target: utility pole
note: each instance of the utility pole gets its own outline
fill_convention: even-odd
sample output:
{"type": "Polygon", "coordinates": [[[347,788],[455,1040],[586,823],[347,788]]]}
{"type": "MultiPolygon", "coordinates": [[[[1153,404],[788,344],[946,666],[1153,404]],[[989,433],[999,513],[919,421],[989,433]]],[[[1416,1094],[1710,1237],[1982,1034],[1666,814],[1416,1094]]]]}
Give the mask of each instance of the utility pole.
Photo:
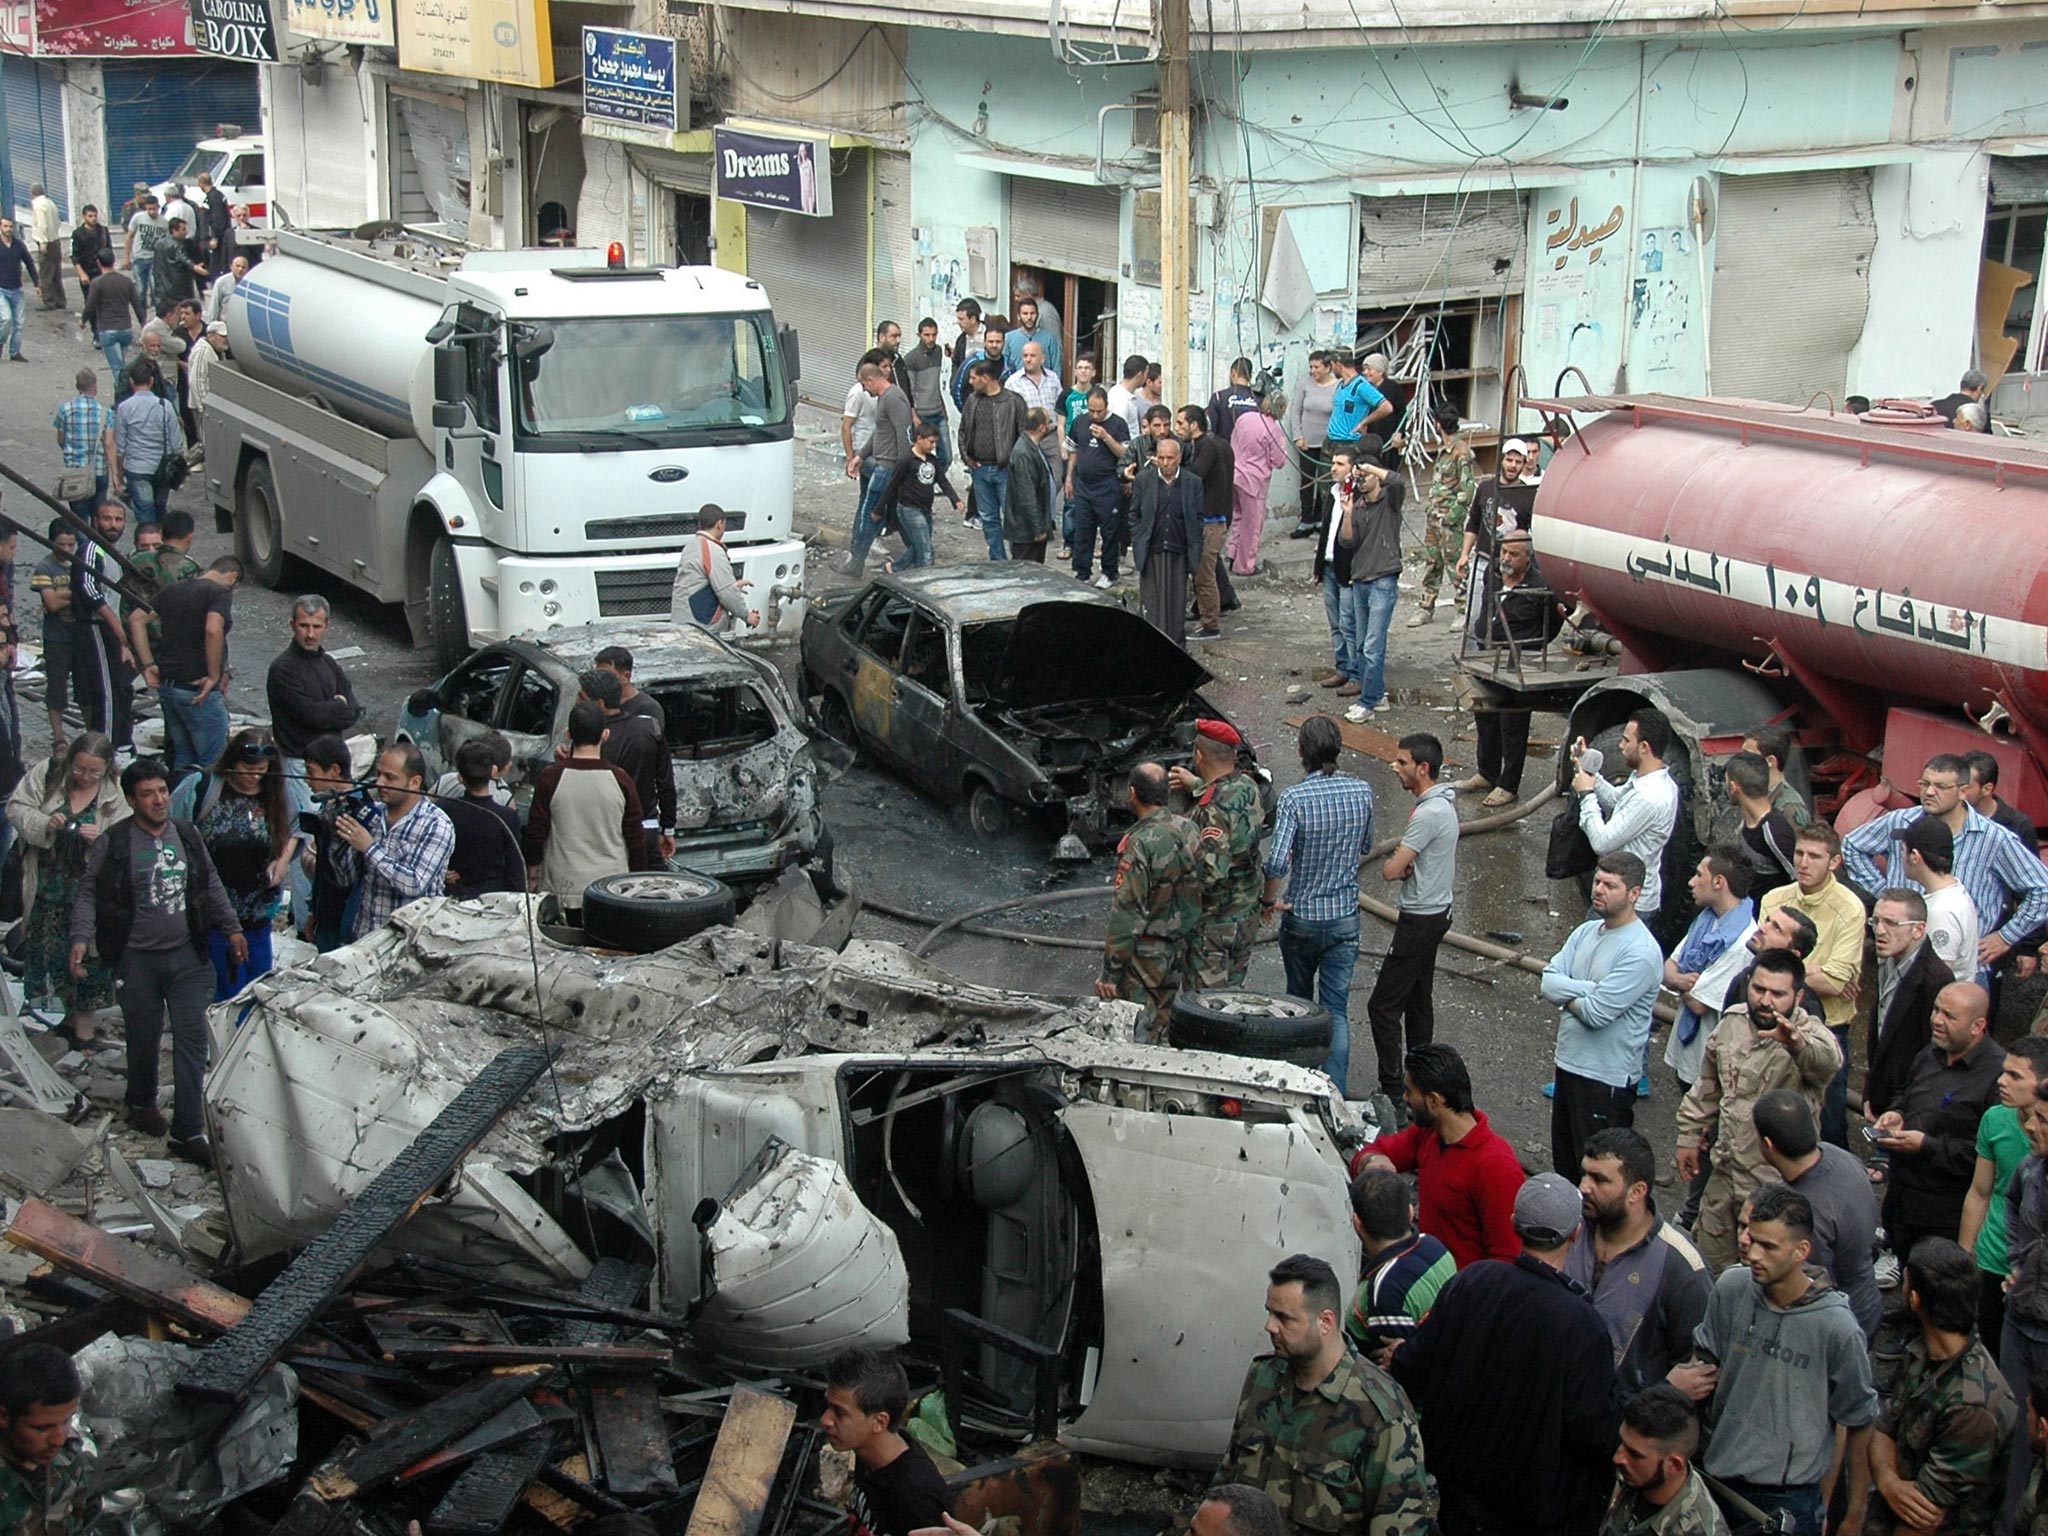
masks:
{"type": "Polygon", "coordinates": [[[1190,215],[1192,186],[1189,34],[1190,0],[1159,0],[1161,92],[1160,121],[1161,160],[1160,241],[1163,324],[1162,365],[1165,403],[1171,408],[1192,397],[1189,392],[1189,296],[1194,280],[1194,255],[1190,215]]]}

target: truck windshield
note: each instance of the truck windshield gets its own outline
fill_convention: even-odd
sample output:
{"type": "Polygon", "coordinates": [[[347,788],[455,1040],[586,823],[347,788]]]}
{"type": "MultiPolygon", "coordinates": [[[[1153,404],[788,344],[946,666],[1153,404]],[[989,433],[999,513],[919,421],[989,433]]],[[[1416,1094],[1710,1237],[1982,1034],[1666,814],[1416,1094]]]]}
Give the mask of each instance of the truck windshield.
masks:
{"type": "Polygon", "coordinates": [[[202,173],[215,173],[221,158],[220,151],[211,149],[196,148],[171,179],[188,184],[202,173]]]}
{"type": "Polygon", "coordinates": [[[542,355],[518,364],[518,413],[521,432],[530,437],[573,440],[608,438],[681,447],[697,434],[718,429],[773,429],[788,422],[789,406],[781,365],[771,357],[767,315],[709,316],[647,316],[553,321],[554,344],[542,355]]]}

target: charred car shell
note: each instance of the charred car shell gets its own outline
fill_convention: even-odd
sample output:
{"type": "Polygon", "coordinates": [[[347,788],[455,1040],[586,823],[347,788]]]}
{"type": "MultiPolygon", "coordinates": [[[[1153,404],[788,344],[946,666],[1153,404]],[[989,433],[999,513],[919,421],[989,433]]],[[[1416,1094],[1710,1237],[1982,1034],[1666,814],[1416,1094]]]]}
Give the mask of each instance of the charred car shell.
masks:
{"type": "MultiPolygon", "coordinates": [[[[1021,1336],[1056,1361],[1060,1436],[1075,1447],[1139,1462],[1203,1465],[1223,1450],[1245,1364],[1263,1350],[1265,1273],[1280,1255],[1306,1251],[1356,1274],[1344,1151],[1371,1131],[1321,1074],[1277,1063],[1137,1044],[1132,1005],[1088,999],[1072,1004],[964,984],[892,945],[855,943],[842,955],[717,928],[655,955],[621,958],[555,944],[532,930],[520,897],[414,902],[361,943],[263,978],[211,1015],[221,1062],[207,1083],[207,1116],[237,1248],[251,1259],[317,1236],[506,1043],[546,1039],[556,1070],[497,1124],[395,1241],[408,1251],[557,1285],[588,1272],[592,1230],[603,1252],[654,1262],[657,1307],[689,1320],[693,1346],[737,1375],[820,1366],[851,1334],[940,1353],[948,1311],[962,1311],[1021,1336]]],[[[970,1410],[980,1423],[1029,1425],[1034,1375],[1010,1356],[968,1351],[970,1410]]]]}
{"type": "Polygon", "coordinates": [[[830,845],[818,803],[816,762],[780,674],[773,665],[693,625],[598,623],[498,642],[482,648],[435,684],[412,695],[395,731],[420,746],[432,777],[451,768],[461,744],[494,728],[506,734],[514,754],[508,779],[517,791],[550,763],[577,696],[577,678],[606,646],[623,646],[634,655],[634,683],[662,705],[675,768],[677,824],[675,864],[747,889],[775,878],[784,868],[810,860],[830,845]]]}
{"type": "Polygon", "coordinates": [[[1066,830],[1098,845],[1125,815],[1125,778],[1131,766],[1146,759],[1185,760],[1199,718],[1226,718],[1197,691],[1212,675],[1140,616],[1060,572],[1022,561],[879,575],[849,593],[811,602],[802,634],[798,691],[828,733],[868,749],[896,772],[946,804],[964,804],[977,832],[1000,832],[1009,806],[1063,816],[1066,830]]]}

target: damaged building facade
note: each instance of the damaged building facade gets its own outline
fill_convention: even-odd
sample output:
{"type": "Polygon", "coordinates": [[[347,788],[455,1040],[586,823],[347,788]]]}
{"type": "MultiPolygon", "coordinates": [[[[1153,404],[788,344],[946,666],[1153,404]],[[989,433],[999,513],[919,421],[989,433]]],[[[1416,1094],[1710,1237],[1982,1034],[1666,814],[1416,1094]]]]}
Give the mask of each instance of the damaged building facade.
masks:
{"type": "MultiPolygon", "coordinates": [[[[2001,377],[1994,413],[2031,416],[2048,343],[2040,294],[2048,197],[2048,112],[2035,85],[2048,47],[2048,6],[1926,3],[1886,9],[1781,0],[1636,0],[1601,7],[1557,2],[1293,5],[1247,0],[1191,17],[1194,265],[1189,396],[1202,398],[1239,354],[1301,379],[1312,346],[1375,342],[1397,357],[1396,378],[1493,423],[1503,377],[1519,366],[1542,393],[1570,366],[1597,392],[1626,389],[1774,398],[1943,393],[1972,365],[2001,377]]],[[[757,277],[804,337],[805,393],[836,404],[876,321],[939,317],[946,340],[960,298],[1008,310],[1013,279],[1035,277],[1059,311],[1069,350],[1160,356],[1159,90],[1154,7],[992,0],[940,16],[900,0],[739,0],[682,20],[664,6],[554,6],[552,40],[561,63],[579,22],[674,38],[685,100],[674,130],[583,115],[574,69],[558,69],[552,87],[426,80],[370,57],[273,69],[272,130],[311,220],[337,222],[413,210],[397,132],[437,99],[446,138],[475,164],[453,211],[494,243],[539,238],[541,201],[573,209],[577,242],[621,242],[636,261],[712,260],[757,277]],[[774,206],[713,176],[719,129],[809,146],[830,174],[811,212],[774,206]],[[370,158],[326,152],[346,132],[370,158]],[[579,189],[541,188],[544,165],[579,189]]]]}

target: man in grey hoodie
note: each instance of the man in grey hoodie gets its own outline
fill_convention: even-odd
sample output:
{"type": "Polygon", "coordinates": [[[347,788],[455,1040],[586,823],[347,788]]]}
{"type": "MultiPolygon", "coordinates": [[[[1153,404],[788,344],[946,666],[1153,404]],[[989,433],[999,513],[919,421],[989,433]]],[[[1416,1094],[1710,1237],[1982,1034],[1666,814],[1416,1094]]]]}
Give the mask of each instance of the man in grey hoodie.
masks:
{"type": "MultiPolygon", "coordinates": [[[[1753,1506],[1789,1516],[1792,1536],[1822,1536],[1837,1427],[1849,1431],[1844,1467],[1863,1469],[1878,1407],[1863,1334],[1846,1297],[1806,1264],[1812,1252],[1813,1213],[1809,1200],[1782,1184],[1770,1184],[1754,1195],[1747,1266],[1722,1273],[1694,1338],[1696,1360],[1673,1367],[1668,1378],[1698,1401],[1708,1400],[1709,1447],[1700,1465],[1707,1474],[1753,1506]]],[[[1844,1529],[1861,1530],[1869,1501],[1869,1479],[1859,1474],[1849,1482],[1844,1529]]]]}

